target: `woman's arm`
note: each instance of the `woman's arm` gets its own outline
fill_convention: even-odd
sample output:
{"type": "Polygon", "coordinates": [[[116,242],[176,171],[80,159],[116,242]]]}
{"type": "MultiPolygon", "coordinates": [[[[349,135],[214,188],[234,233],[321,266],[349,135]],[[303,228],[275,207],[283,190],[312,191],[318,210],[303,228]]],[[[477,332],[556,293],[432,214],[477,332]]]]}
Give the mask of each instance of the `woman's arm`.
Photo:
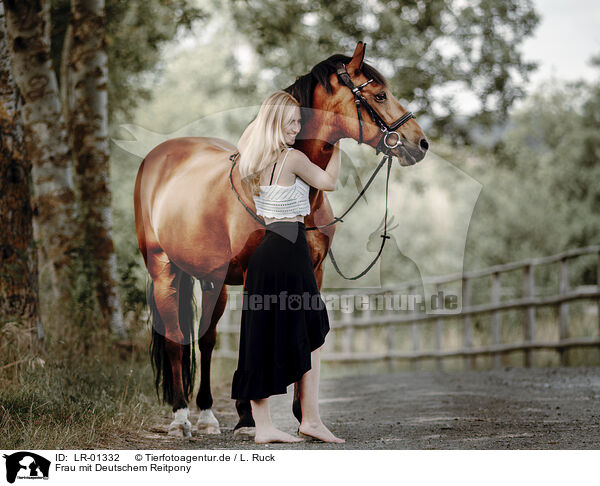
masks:
{"type": "Polygon", "coordinates": [[[312,163],[306,155],[298,150],[294,150],[290,153],[288,162],[290,171],[302,178],[305,182],[319,190],[330,191],[335,190],[336,185],[339,175],[341,160],[341,154],[339,148],[339,140],[334,146],[332,156],[325,170],[312,163]]]}

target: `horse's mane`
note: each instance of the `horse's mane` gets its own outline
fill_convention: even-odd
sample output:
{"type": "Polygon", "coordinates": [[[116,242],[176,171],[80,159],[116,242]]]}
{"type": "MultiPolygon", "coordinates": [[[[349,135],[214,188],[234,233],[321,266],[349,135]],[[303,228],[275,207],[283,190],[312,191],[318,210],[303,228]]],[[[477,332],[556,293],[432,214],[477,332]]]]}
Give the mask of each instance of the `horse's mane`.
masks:
{"type": "MultiPolygon", "coordinates": [[[[321,84],[325,89],[327,93],[332,94],[332,88],[328,78],[337,71],[337,66],[340,62],[346,65],[350,62],[352,58],[341,54],[336,54],[314,66],[310,72],[297,78],[295,82],[283,90],[289,93],[297,99],[302,107],[308,108],[312,107],[314,90],[317,84],[321,84]]],[[[387,86],[387,82],[381,73],[366,63],[362,63],[362,72],[367,78],[371,78],[378,83],[387,86]]]]}

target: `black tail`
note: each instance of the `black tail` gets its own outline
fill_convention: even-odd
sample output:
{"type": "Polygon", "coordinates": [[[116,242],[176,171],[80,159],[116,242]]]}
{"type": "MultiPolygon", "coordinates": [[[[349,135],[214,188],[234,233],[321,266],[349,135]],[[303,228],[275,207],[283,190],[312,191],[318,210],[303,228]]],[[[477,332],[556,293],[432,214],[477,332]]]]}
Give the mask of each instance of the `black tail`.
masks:
{"type": "MultiPolygon", "coordinates": [[[[181,331],[184,337],[182,367],[183,390],[187,402],[193,390],[196,368],[195,349],[194,314],[195,303],[193,296],[193,279],[190,275],[183,273],[180,280],[179,291],[179,323],[181,331]]],[[[163,400],[169,404],[173,404],[173,386],[171,366],[165,348],[165,327],[158,311],[154,297],[154,286],[151,282],[148,292],[147,300],[150,311],[152,326],[152,336],[150,351],[155,378],[156,394],[160,396],[159,390],[162,382],[163,400]]]]}

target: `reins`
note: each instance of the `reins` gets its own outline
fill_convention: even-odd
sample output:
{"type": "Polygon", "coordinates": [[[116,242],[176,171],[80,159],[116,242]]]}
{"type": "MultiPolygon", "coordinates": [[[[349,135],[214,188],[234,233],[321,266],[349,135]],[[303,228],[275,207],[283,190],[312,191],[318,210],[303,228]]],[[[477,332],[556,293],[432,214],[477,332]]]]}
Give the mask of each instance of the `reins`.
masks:
{"type": "MultiPolygon", "coordinates": [[[[324,228],[339,222],[344,222],[343,219],[356,204],[364,194],[384,164],[387,162],[387,173],[386,177],[384,233],[381,235],[382,241],[380,248],[376,256],[371,262],[360,274],[350,277],[345,276],[339,267],[336,261],[331,246],[328,251],[333,265],[338,274],[345,279],[350,280],[355,280],[366,274],[373,266],[382,253],[386,240],[390,238],[387,232],[388,196],[389,188],[389,180],[392,162],[392,157],[386,153],[359,194],[352,203],[340,217],[334,216],[332,221],[324,225],[308,227],[305,231],[311,231],[324,228]]],[[[236,189],[233,182],[233,170],[239,158],[239,151],[228,157],[232,163],[229,175],[230,185],[238,200],[252,217],[262,226],[266,228],[266,223],[243,201],[236,189]]]]}

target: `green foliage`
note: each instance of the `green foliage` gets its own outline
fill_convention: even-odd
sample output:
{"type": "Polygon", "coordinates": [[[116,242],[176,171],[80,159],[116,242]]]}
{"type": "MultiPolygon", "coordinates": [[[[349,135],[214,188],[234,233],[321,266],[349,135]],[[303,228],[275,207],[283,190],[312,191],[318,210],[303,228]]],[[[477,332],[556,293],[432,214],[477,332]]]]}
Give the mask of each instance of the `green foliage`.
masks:
{"type": "Polygon", "coordinates": [[[535,65],[522,59],[519,46],[532,32],[539,20],[530,1],[514,0],[481,0],[470,2],[376,0],[371,2],[361,2],[357,0],[282,2],[278,0],[229,0],[228,4],[238,29],[245,34],[260,56],[262,65],[274,72],[277,85],[284,87],[319,61],[337,52],[352,53],[357,40],[367,42],[367,60],[388,76],[393,91],[397,97],[414,103],[414,112],[435,114],[430,137],[452,131],[455,143],[461,137],[468,137],[468,132],[453,123],[455,113],[461,109],[457,104],[457,94],[469,94],[479,101],[480,107],[473,119],[473,123],[489,125],[505,116],[514,101],[523,96],[522,85],[535,65]]]}
{"type": "Polygon", "coordinates": [[[482,181],[484,188],[470,228],[468,247],[469,268],[479,267],[539,256],[548,255],[572,248],[599,244],[600,220],[598,213],[600,202],[600,167],[597,162],[600,155],[600,133],[598,129],[600,117],[600,82],[589,85],[581,83],[562,86],[554,81],[544,86],[534,95],[511,117],[509,127],[496,153],[483,157],[471,173],[482,181]]]}
{"type": "MultiPolygon", "coordinates": [[[[124,313],[131,311],[135,312],[138,316],[141,312],[141,308],[146,305],[146,297],[145,293],[141,287],[139,278],[136,274],[137,262],[135,259],[128,258],[119,269],[120,279],[120,288],[125,297],[122,300],[122,305],[124,313]]],[[[131,257],[128,253],[125,257],[131,257]]]]}
{"type": "MultiPolygon", "coordinates": [[[[183,0],[176,2],[168,0],[106,0],[106,40],[109,76],[108,91],[111,118],[120,113],[130,114],[140,102],[149,100],[152,91],[142,85],[145,77],[155,76],[159,73],[162,56],[162,47],[182,32],[190,31],[195,21],[204,20],[208,17],[207,12],[198,6],[195,0],[183,0]]],[[[54,65],[57,75],[61,64],[62,49],[70,13],[70,0],[52,0],[52,19],[51,46],[54,65]]]]}

